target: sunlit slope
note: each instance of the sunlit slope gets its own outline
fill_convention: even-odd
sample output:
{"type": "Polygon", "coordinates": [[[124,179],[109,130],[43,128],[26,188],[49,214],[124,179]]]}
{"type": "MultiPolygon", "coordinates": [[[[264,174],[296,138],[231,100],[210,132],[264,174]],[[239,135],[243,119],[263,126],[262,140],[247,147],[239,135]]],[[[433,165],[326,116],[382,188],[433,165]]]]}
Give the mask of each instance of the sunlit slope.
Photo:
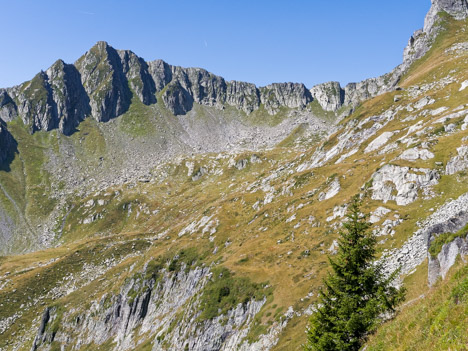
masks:
{"type": "MultiPolygon", "coordinates": [[[[448,201],[468,192],[468,161],[461,146],[467,145],[468,88],[462,89],[468,79],[467,21],[457,21],[445,18],[444,30],[429,53],[412,67],[400,82],[401,89],[364,102],[351,116],[342,121],[333,135],[310,146],[294,142],[301,134],[295,131],[287,141],[272,149],[259,152],[225,153],[183,157],[155,168],[149,178],[95,191],[89,196],[71,196],[63,206],[59,235],[54,242],[55,248],[26,255],[1,258],[0,319],[0,348],[30,350],[38,331],[44,311],[49,307],[49,320],[36,343],[39,349],[72,349],[116,349],[127,347],[144,350],[159,349],[176,349],[176,338],[183,340],[182,348],[192,349],[201,340],[184,333],[180,325],[196,325],[199,330],[224,330],[239,338],[238,346],[261,342],[277,350],[297,350],[305,340],[305,327],[322,278],[327,270],[327,255],[331,254],[347,202],[358,192],[366,194],[365,211],[374,213],[373,221],[382,251],[401,247],[418,228],[418,224],[448,201]],[[122,330],[120,320],[111,318],[113,327],[103,327],[108,311],[115,307],[120,294],[122,311],[139,311],[129,315],[129,328],[122,330]],[[168,286],[174,286],[173,294],[177,296],[182,288],[193,293],[176,303],[167,296],[168,286]],[[237,324],[228,315],[239,304],[250,307],[241,313],[243,323],[237,324]],[[144,317],[140,312],[147,295],[150,302],[144,317]],[[209,312],[205,301],[213,301],[216,307],[209,312]],[[95,330],[87,327],[97,322],[95,330]],[[270,333],[271,340],[261,336],[270,333]]],[[[441,304],[428,311],[435,317],[456,302],[444,292],[425,292],[427,272],[424,264],[406,278],[410,298],[428,294],[427,304],[441,304]]],[[[398,324],[388,324],[371,342],[375,345],[397,338],[398,324]]],[[[410,304],[402,308],[401,316],[390,323],[412,323],[409,316],[425,305],[410,304]]],[[[443,325],[458,330],[461,318],[443,325]]],[[[467,302],[460,298],[457,309],[463,309],[467,302]]],[[[402,261],[412,269],[416,260],[402,261]]]]}

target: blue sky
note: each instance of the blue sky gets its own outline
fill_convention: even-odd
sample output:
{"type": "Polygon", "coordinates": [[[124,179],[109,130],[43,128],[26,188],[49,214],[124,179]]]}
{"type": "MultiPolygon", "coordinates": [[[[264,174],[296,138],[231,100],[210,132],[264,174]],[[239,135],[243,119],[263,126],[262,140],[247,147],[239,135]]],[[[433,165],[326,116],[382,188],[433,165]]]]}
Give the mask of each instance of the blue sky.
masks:
{"type": "Polygon", "coordinates": [[[390,1],[360,0],[177,0],[39,0],[0,0],[1,17],[0,87],[11,86],[30,79],[42,69],[46,69],[59,58],[71,64],[98,41],[103,40],[118,49],[129,49],[147,60],[162,59],[174,65],[202,67],[229,80],[240,80],[262,85],[284,81],[302,82],[309,87],[322,82],[336,80],[344,84],[387,73],[402,61],[402,51],[413,31],[422,27],[424,18],[430,6],[430,0],[394,0],[390,1]]]}

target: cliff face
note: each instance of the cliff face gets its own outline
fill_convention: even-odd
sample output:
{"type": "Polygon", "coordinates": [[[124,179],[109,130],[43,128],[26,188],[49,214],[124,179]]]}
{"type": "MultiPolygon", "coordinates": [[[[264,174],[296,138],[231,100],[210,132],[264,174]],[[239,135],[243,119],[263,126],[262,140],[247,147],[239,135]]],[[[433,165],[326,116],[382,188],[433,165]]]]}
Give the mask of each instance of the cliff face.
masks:
{"type": "Polygon", "coordinates": [[[0,123],[0,164],[3,164],[11,158],[13,153],[16,151],[16,142],[8,130],[5,124],[4,123],[0,123]]]}

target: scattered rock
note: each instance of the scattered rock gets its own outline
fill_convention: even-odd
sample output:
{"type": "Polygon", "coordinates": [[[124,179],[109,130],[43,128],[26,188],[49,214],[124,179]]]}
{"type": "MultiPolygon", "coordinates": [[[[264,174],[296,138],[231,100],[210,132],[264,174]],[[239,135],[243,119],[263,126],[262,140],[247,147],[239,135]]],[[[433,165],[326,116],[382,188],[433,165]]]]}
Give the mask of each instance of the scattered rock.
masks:
{"type": "Polygon", "coordinates": [[[380,148],[386,144],[391,138],[394,134],[394,132],[385,132],[375,139],[366,147],[365,152],[368,153],[372,151],[374,151],[380,148]]]}
{"type": "Polygon", "coordinates": [[[413,148],[405,150],[402,154],[401,154],[399,158],[404,160],[411,161],[415,161],[419,159],[424,160],[426,160],[434,158],[435,156],[433,153],[426,149],[413,148]]]}
{"type": "Polygon", "coordinates": [[[465,81],[461,83],[461,87],[460,87],[459,91],[463,91],[464,89],[468,87],[468,80],[465,80],[465,81]]]}
{"type": "Polygon", "coordinates": [[[336,177],[331,183],[329,186],[327,191],[320,194],[319,195],[319,201],[322,201],[327,200],[337,195],[339,192],[341,188],[339,180],[336,177]]]}
{"type": "Polygon", "coordinates": [[[457,149],[458,155],[454,157],[447,163],[445,172],[447,175],[451,175],[461,171],[468,169],[468,146],[462,146],[458,148],[457,149]]]}

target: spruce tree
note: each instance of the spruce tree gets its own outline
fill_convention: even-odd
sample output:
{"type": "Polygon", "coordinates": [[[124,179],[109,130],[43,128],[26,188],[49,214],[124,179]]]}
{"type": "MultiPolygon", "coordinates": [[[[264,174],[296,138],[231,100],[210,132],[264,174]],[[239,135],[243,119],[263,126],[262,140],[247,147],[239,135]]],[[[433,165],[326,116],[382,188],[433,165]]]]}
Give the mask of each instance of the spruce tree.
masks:
{"type": "Polygon", "coordinates": [[[320,293],[317,310],[311,317],[308,332],[308,341],[304,348],[308,351],[359,350],[365,341],[367,335],[381,322],[382,316],[389,312],[393,312],[396,306],[403,301],[405,292],[404,288],[398,289],[391,285],[398,273],[394,272],[388,276],[384,276],[382,264],[375,264],[376,254],[376,238],[369,229],[370,225],[367,221],[367,215],[360,213],[361,203],[359,196],[355,196],[352,200],[347,213],[348,220],[343,223],[343,229],[340,233],[338,252],[335,258],[329,258],[332,271],[324,281],[324,286],[320,293]]]}

